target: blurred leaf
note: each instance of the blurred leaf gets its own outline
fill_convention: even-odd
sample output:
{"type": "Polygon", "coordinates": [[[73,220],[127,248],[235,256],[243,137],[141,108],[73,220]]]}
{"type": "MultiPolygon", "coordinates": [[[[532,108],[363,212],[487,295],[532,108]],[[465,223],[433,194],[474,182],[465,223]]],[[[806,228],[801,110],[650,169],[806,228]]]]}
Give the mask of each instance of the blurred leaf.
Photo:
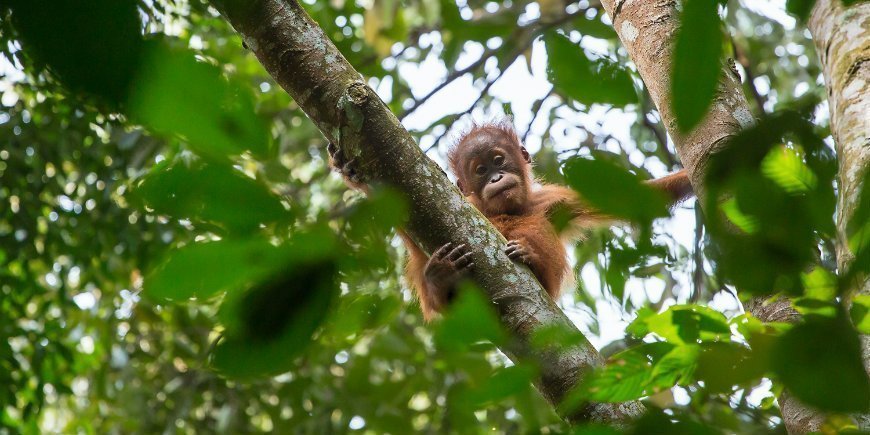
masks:
{"type": "Polygon", "coordinates": [[[570,433],[573,435],[618,435],[622,433],[613,427],[601,425],[589,425],[587,426],[578,426],[574,428],[573,432],[570,433]]]}
{"type": "Polygon", "coordinates": [[[372,190],[365,200],[355,203],[350,211],[348,218],[350,225],[348,236],[353,239],[360,238],[374,234],[383,235],[391,229],[401,226],[406,223],[408,212],[408,205],[403,193],[387,187],[379,187],[372,190]]]}
{"type": "Polygon", "coordinates": [[[530,341],[535,348],[542,349],[550,347],[554,347],[568,349],[578,345],[587,343],[586,339],[577,329],[565,324],[560,323],[556,324],[550,324],[542,325],[533,331],[530,341]]]}
{"type": "Polygon", "coordinates": [[[222,225],[231,230],[249,231],[255,229],[261,224],[285,221],[291,216],[278,198],[263,184],[228,166],[217,164],[209,164],[199,161],[188,162],[179,161],[174,163],[163,163],[154,167],[149,175],[140,181],[133,191],[133,196],[142,201],[157,214],[167,215],[177,219],[189,219],[195,222],[202,222],[222,225]]]}
{"type": "Polygon", "coordinates": [[[785,147],[781,147],[778,149],[774,147],[761,163],[761,170],[763,174],[778,184],[782,189],[791,194],[797,194],[810,191],[816,187],[817,179],[810,169],[804,164],[800,156],[792,149],[785,147]]]}
{"type": "Polygon", "coordinates": [[[637,95],[629,72],[611,59],[596,55],[588,56],[581,47],[563,35],[555,32],[547,32],[544,37],[548,58],[548,79],[560,93],[586,105],[597,103],[622,107],[637,102],[637,95]]]}
{"type": "MultiPolygon", "coordinates": [[[[786,11],[795,16],[803,22],[806,22],[813,7],[815,3],[815,0],[786,0],[786,11]]],[[[844,1],[844,5],[845,4],[848,0],[844,1]]]]}
{"type": "Polygon", "coordinates": [[[862,363],[859,339],[854,329],[844,317],[834,318],[812,317],[793,327],[778,340],[772,352],[772,368],[787,389],[803,402],[823,410],[838,412],[865,412],[870,406],[870,384],[862,363]]]}
{"type": "Polygon", "coordinates": [[[860,294],[853,298],[850,313],[851,320],[858,331],[862,334],[870,334],[870,295],[860,294]]]}
{"type": "Polygon", "coordinates": [[[317,230],[307,233],[300,233],[294,236],[290,243],[277,247],[262,239],[256,238],[234,240],[230,239],[205,243],[194,243],[175,250],[169,257],[145,278],[144,287],[145,294],[159,301],[177,301],[193,298],[204,299],[225,291],[235,290],[256,283],[276,274],[287,265],[307,259],[315,260],[329,258],[335,245],[332,235],[326,230],[317,230]]]}
{"type": "Polygon", "coordinates": [[[706,389],[713,393],[729,393],[736,387],[745,387],[760,381],[767,369],[768,356],[764,347],[753,348],[751,352],[743,345],[737,343],[712,342],[701,345],[701,351],[697,359],[697,368],[694,374],[695,380],[703,382],[706,389]]]}
{"type": "Polygon", "coordinates": [[[589,36],[609,40],[617,40],[618,36],[612,26],[604,23],[600,20],[604,13],[599,13],[590,18],[586,13],[580,15],[572,21],[575,29],[585,36],[589,36]]]}
{"type": "Polygon", "coordinates": [[[799,298],[793,298],[794,307],[803,315],[821,315],[831,317],[836,316],[839,310],[839,304],[836,300],[838,293],[838,283],[835,275],[821,267],[816,267],[809,273],[802,274],[802,279],[804,290],[804,296],[799,298]]]}
{"type": "Polygon", "coordinates": [[[693,344],[708,341],[729,341],[731,332],[726,319],[724,315],[710,308],[696,305],[675,305],[663,312],[656,314],[650,309],[645,307],[639,311],[636,319],[627,327],[626,331],[640,338],[652,333],[659,335],[670,343],[679,344],[693,344]]]}
{"type": "Polygon", "coordinates": [[[503,343],[506,337],[494,310],[478,288],[472,285],[462,285],[456,300],[451,305],[443,319],[437,327],[435,334],[435,341],[439,348],[454,352],[464,352],[474,343],[483,340],[488,341],[497,345],[503,343]]]}
{"type": "Polygon", "coordinates": [[[634,422],[631,430],[625,433],[633,435],[662,434],[673,435],[714,435],[722,433],[717,429],[709,425],[702,424],[695,421],[681,419],[677,419],[657,409],[649,409],[646,414],[634,422]]]}
{"type": "Polygon", "coordinates": [[[684,4],[680,19],[681,26],[677,34],[673,57],[673,76],[671,82],[671,96],[678,128],[684,132],[691,131],[707,114],[716,91],[719,79],[722,73],[722,35],[721,24],[718,13],[718,2],[714,0],[688,0],[684,4]]]}
{"type": "Polygon", "coordinates": [[[654,386],[661,388],[669,388],[675,385],[687,385],[692,382],[694,373],[696,369],[698,357],[700,353],[700,347],[696,345],[683,345],[675,347],[658,361],[656,363],[650,376],[654,386]]]}
{"type": "Polygon", "coordinates": [[[863,187],[856,205],[855,204],[848,222],[847,229],[848,243],[849,249],[855,257],[849,266],[848,272],[843,276],[844,282],[850,282],[863,274],[870,274],[870,170],[864,170],[863,178],[859,185],[863,187]]]}
{"type": "Polygon", "coordinates": [[[640,179],[614,163],[600,159],[593,160],[582,158],[572,158],[565,163],[563,168],[568,184],[580,194],[582,199],[602,213],[627,219],[640,224],[648,223],[658,217],[668,216],[667,201],[663,194],[649,186],[642,183],[640,179]]]}
{"type": "Polygon", "coordinates": [[[300,257],[289,263],[271,279],[243,293],[231,294],[229,299],[222,304],[220,316],[227,328],[225,335],[217,342],[210,363],[215,369],[225,376],[237,379],[250,379],[280,374],[293,368],[294,358],[310,345],[312,335],[326,318],[333,301],[339,293],[335,262],[330,258],[300,257]]]}
{"type": "Polygon", "coordinates": [[[727,146],[713,156],[706,177],[708,209],[720,207],[723,212],[707,214],[707,227],[716,243],[713,254],[722,275],[742,291],[761,294],[783,291],[791,295],[800,295],[802,291],[801,274],[816,262],[819,236],[833,236],[835,229],[833,221],[835,201],[833,182],[836,165],[832,152],[820,139],[812,126],[796,112],[780,112],[762,119],[733,138],[727,146]],[[783,142],[801,151],[791,157],[781,155],[783,142]],[[796,162],[797,154],[805,162],[796,162]],[[745,233],[735,231],[735,226],[745,233]]]}
{"type": "Polygon", "coordinates": [[[531,388],[531,383],[536,375],[536,371],[531,368],[531,367],[524,365],[501,368],[482,385],[469,391],[466,397],[471,402],[471,406],[478,408],[485,407],[486,405],[496,403],[531,388]]]}
{"type": "Polygon", "coordinates": [[[12,7],[12,20],[26,54],[32,57],[38,67],[45,67],[67,87],[74,92],[83,92],[100,97],[112,106],[117,106],[125,100],[139,65],[142,46],[141,26],[135,0],[93,0],[71,1],[37,0],[9,0],[12,7]]]}
{"type": "MultiPolygon", "coordinates": [[[[676,347],[663,342],[643,344],[619,353],[610,358],[604,368],[596,369],[578,389],[582,393],[581,397],[586,400],[606,402],[622,402],[636,399],[654,392],[648,390],[653,372],[654,364],[676,347]]],[[[574,398],[574,403],[568,400],[560,406],[576,405],[576,394],[574,398]]]]}
{"type": "Polygon", "coordinates": [[[136,79],[136,85],[130,97],[130,113],[133,119],[160,133],[168,135],[177,134],[186,139],[194,150],[201,155],[220,159],[228,155],[237,155],[249,150],[257,157],[267,157],[269,149],[269,134],[266,124],[256,115],[252,97],[245,87],[239,86],[224,79],[217,67],[196,60],[192,52],[171,49],[164,43],[150,40],[146,47],[143,65],[136,79]]]}

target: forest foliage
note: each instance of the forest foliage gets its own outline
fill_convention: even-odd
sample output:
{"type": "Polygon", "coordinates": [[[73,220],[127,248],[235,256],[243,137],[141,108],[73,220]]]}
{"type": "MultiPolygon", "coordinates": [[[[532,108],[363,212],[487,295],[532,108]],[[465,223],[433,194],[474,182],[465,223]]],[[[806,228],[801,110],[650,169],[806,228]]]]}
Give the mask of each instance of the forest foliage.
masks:
{"type": "MultiPolygon", "coordinates": [[[[407,218],[407,201],[396,189],[377,189],[368,197],[349,191],[327,166],[326,144],[320,132],[268,75],[217,11],[201,0],[117,1],[10,0],[0,3],[0,72],[0,394],[0,432],[128,432],[371,431],[375,433],[519,431],[617,433],[608,427],[569,428],[531,385],[539,370],[532,364],[510,364],[496,348],[511,340],[480,293],[468,288],[442,319],[426,325],[400,276],[403,255],[393,234],[407,218]]],[[[688,0],[682,10],[684,25],[676,37],[671,94],[680,130],[690,131],[710,108],[724,57],[734,57],[757,120],[711,160],[706,179],[708,214],[699,211],[694,245],[681,244],[668,230],[666,203],[641,181],[679,166],[651,100],[600,6],[593,2],[439,0],[305,1],[305,9],[398,116],[426,110],[424,92],[404,70],[434,59],[450,73],[468,77],[481,95],[468,110],[441,114],[429,126],[410,133],[442,163],[452,124],[508,115],[527,120],[519,134],[535,143],[536,174],[571,186],[602,211],[630,220],[634,226],[596,230],[572,248],[578,284],[560,303],[588,336],[600,336],[602,303],[629,320],[625,337],[601,348],[610,361],[571,392],[563,408],[589,400],[615,402],[642,399],[648,411],[628,432],[709,433],[783,432],[774,399],[784,387],[806,403],[831,413],[830,424],[848,426],[843,416],[870,407],[870,386],[861,359],[858,333],[870,334],[870,298],[843,298],[851,278],[870,272],[870,192],[865,192],[850,225],[849,242],[857,258],[850,270],[835,269],[835,164],[819,64],[804,26],[809,2],[792,0],[777,20],[740,1],[688,0]],[[529,67],[544,52],[551,91],[524,109],[489,91],[509,67],[529,67]],[[714,298],[789,297],[803,318],[798,324],[764,323],[736,308],[725,312],[711,307],[714,298]],[[582,113],[617,113],[632,120],[626,144],[582,113]]],[[[570,346],[573,334],[544,328],[535,333],[536,344],[570,346]]]]}

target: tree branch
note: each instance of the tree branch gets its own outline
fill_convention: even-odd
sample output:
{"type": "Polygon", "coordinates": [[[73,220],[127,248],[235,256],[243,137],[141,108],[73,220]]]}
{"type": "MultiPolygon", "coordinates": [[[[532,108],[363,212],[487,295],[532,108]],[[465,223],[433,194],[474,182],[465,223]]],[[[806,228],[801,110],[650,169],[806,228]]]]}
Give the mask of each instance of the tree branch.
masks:
{"type": "MultiPolygon", "coordinates": [[[[493,49],[487,49],[475,62],[460,70],[455,70],[448,75],[445,80],[421,98],[414,100],[413,104],[399,115],[399,119],[403,120],[436,94],[451,83],[466,74],[477,70],[491,57],[508,47],[507,42],[513,42],[514,49],[511,55],[511,59],[515,59],[520,54],[528,49],[539,35],[549,29],[556,27],[585,12],[587,8],[582,8],[574,12],[565,14],[561,17],[552,21],[545,21],[540,19],[519,28],[514,31],[511,37],[507,39],[503,45],[493,49]]],[[[510,65],[512,61],[506,63],[505,68],[510,65]]]]}
{"type": "MultiPolygon", "coordinates": [[[[405,231],[428,253],[447,242],[466,243],[477,248],[472,253],[475,266],[473,277],[493,303],[503,325],[511,336],[510,343],[501,350],[514,361],[535,361],[541,370],[536,386],[552,404],[559,404],[572,387],[576,386],[594,367],[602,364],[602,358],[585,338],[570,348],[533,348],[530,341],[532,332],[543,324],[580,332],[546,294],[529,269],[511,262],[504,253],[505,240],[483,215],[464,199],[438,166],[424,155],[407,131],[295,0],[213,0],[212,2],[228,19],[272,77],[287,91],[329,140],[336,144],[348,159],[355,158],[359,163],[359,173],[369,185],[386,184],[401,190],[410,200],[410,217],[405,231]]],[[[564,415],[570,421],[617,422],[636,416],[642,411],[637,401],[624,404],[585,404],[564,415]]]]}

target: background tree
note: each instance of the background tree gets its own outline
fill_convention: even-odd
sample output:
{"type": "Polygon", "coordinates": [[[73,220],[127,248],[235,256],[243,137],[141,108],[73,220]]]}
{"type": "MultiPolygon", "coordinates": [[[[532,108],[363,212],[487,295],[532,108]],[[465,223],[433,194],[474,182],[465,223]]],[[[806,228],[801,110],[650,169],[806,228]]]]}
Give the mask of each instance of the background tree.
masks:
{"type": "MultiPolygon", "coordinates": [[[[0,201],[7,204],[0,229],[3,269],[0,298],[4,390],[0,422],[11,429],[229,431],[258,429],[407,431],[488,428],[565,429],[529,383],[535,372],[524,365],[508,367],[490,344],[501,337],[493,317],[480,316],[482,301],[469,298],[439,325],[423,327],[416,307],[404,302],[389,230],[401,206],[389,193],[366,201],[351,193],[325,167],[322,137],[294,103],[281,93],[214,9],[197,2],[118,3],[96,1],[82,4],[14,2],[2,5],[5,48],[0,201]],[[297,292],[278,300],[284,281],[324,289],[313,299],[297,292]],[[337,247],[320,255],[303,259],[293,255],[302,247],[337,247]],[[340,287],[330,286],[332,270],[339,270],[340,287]],[[226,360],[226,355],[250,356],[242,361],[226,360]],[[295,271],[272,279],[275,269],[295,271]]],[[[814,108],[819,71],[806,33],[780,10],[734,3],[719,11],[756,107],[776,116],[753,131],[757,153],[743,153],[741,181],[749,184],[726,214],[753,235],[782,225],[800,243],[789,245],[747,238],[776,248],[750,259],[770,267],[770,251],[795,253],[771,270],[783,271],[775,287],[796,296],[798,310],[816,320],[789,329],[739,316],[730,292],[768,286],[769,278],[727,261],[740,256],[708,252],[704,230],[684,237],[687,211],[654,226],[651,247],[636,232],[619,229],[594,233],[575,250],[581,285],[560,304],[592,341],[609,355],[651,333],[658,341],[629,349],[576,395],[582,400],[618,402],[645,396],[651,413],[638,423],[637,431],[668,424],[671,431],[703,425],[710,431],[774,431],[779,422],[764,375],[822,409],[845,412],[866,408],[866,376],[855,376],[851,328],[841,323],[832,258],[831,158],[803,117],[816,112],[815,126],[826,126],[825,112],[814,108]],[[709,301],[731,318],[697,305],[670,307],[675,302],[709,301]],[[625,323],[644,307],[628,330],[633,335],[604,347],[622,334],[625,323]],[[766,215],[753,200],[786,205],[766,215]],[[662,405],[675,412],[676,424],[653,411],[662,405]],[[801,380],[821,380],[830,388],[802,388],[801,380]],[[805,255],[809,247],[823,249],[820,261],[805,255]]],[[[435,159],[440,159],[453,121],[512,113],[536,158],[540,176],[581,186],[583,175],[558,166],[569,155],[593,155],[640,173],[662,174],[676,161],[658,116],[597,4],[549,2],[374,2],[363,6],[353,2],[318,2],[305,8],[435,159]],[[531,99],[520,96],[517,75],[526,62],[543,88],[531,99]],[[444,106],[444,100],[468,95],[466,107],[444,106]],[[441,81],[419,84],[442,65],[441,81]]],[[[546,343],[572,343],[554,330],[540,333],[546,343]]],[[[852,309],[853,320],[864,332],[861,310],[852,309]]]]}

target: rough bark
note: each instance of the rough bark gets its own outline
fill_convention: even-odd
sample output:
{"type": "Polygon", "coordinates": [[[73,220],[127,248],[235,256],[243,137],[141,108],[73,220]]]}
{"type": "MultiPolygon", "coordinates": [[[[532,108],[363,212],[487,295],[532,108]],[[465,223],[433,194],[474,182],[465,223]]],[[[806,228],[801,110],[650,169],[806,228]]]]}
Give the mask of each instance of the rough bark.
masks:
{"type": "MultiPolygon", "coordinates": [[[[870,3],[860,2],[847,8],[839,0],[819,0],[814,7],[808,25],[813,37],[823,69],[830,111],[831,129],[839,159],[837,219],[838,238],[837,249],[837,262],[839,271],[847,270],[854,257],[848,246],[846,232],[847,226],[858,204],[863,176],[870,167],[870,3]]],[[[870,277],[862,276],[850,283],[850,294],[870,294],[870,277]]],[[[870,336],[864,335],[862,339],[862,350],[865,369],[870,373],[870,336]]],[[[858,416],[859,427],[863,430],[870,430],[870,414],[858,416]]]]}
{"type": "MultiPolygon", "coordinates": [[[[386,184],[401,190],[410,201],[410,215],[406,231],[425,251],[430,252],[447,242],[473,245],[474,278],[492,301],[503,325],[511,335],[511,343],[502,349],[513,361],[533,361],[539,364],[541,375],[536,386],[551,403],[556,404],[594,367],[602,364],[602,358],[587,340],[569,349],[533,349],[529,342],[532,331],[542,325],[556,325],[580,332],[546,294],[529,270],[510,261],[503,251],[506,241],[487,219],[462,197],[437,164],[426,157],[406,130],[298,3],[293,0],[214,0],[213,4],[224,14],[273,78],[288,92],[328,139],[337,145],[347,158],[355,158],[363,181],[370,184],[386,184]]],[[[623,404],[586,404],[564,417],[572,421],[620,422],[638,416],[643,409],[636,401],[623,404]]]]}
{"type": "MultiPolygon", "coordinates": [[[[720,82],[709,113],[692,131],[685,133],[678,130],[670,96],[673,57],[672,50],[679,23],[680,0],[603,0],[602,4],[610,17],[615,29],[651,95],[684,166],[688,170],[693,187],[700,198],[704,196],[704,175],[711,156],[723,147],[743,128],[752,124],[754,120],[742,90],[740,79],[736,73],[723,62],[720,82]]],[[[790,395],[784,394],[778,398],[784,422],[790,434],[819,430],[825,416],[800,404],[790,395]]],[[[746,309],[762,321],[794,321],[800,317],[787,299],[781,298],[767,305],[760,299],[748,303],[746,309]]],[[[706,204],[701,199],[699,204],[706,204]]]]}

